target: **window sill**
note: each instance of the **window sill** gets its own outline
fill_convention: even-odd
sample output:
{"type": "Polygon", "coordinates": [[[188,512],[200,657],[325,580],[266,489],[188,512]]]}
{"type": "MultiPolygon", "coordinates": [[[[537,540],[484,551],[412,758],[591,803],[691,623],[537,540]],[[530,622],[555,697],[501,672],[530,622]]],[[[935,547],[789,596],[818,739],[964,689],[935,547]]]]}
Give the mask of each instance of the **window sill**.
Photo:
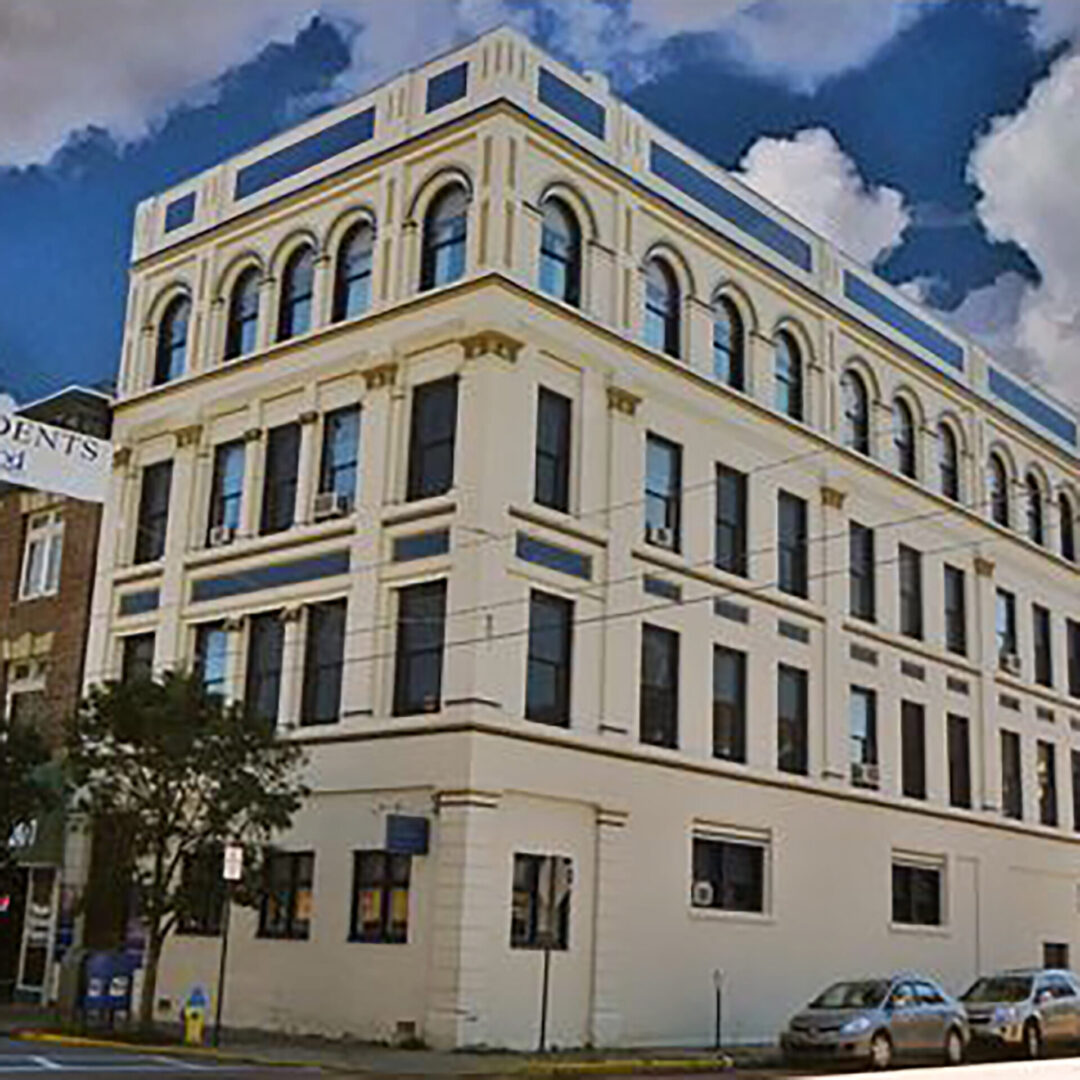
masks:
{"type": "Polygon", "coordinates": [[[447,493],[411,500],[383,508],[381,512],[381,524],[384,528],[437,516],[456,513],[457,503],[453,487],[447,493]]]}
{"type": "Polygon", "coordinates": [[[689,918],[707,921],[717,921],[743,923],[752,925],[771,926],[776,924],[776,919],[771,913],[765,912],[760,913],[730,910],[717,908],[695,907],[691,906],[688,910],[689,918]]]}
{"type": "Polygon", "coordinates": [[[264,536],[238,537],[230,544],[217,547],[203,547],[187,553],[184,560],[185,569],[196,569],[225,562],[247,556],[268,553],[350,535],[356,531],[356,518],[353,516],[310,525],[295,525],[290,529],[264,536]]]}
{"type": "Polygon", "coordinates": [[[350,935],[347,939],[347,943],[361,945],[392,946],[402,946],[410,944],[407,940],[398,941],[377,939],[368,939],[360,936],[350,935]]]}
{"type": "Polygon", "coordinates": [[[42,600],[56,599],[59,595],[60,589],[50,591],[37,593],[29,595],[20,595],[17,600],[18,603],[31,603],[35,601],[42,600]]]}
{"type": "Polygon", "coordinates": [[[905,935],[928,936],[942,938],[951,937],[951,929],[948,925],[916,924],[898,923],[890,921],[889,926],[889,932],[905,935]]]}
{"type": "Polygon", "coordinates": [[[513,517],[560,532],[568,536],[604,547],[609,543],[606,531],[586,524],[572,513],[557,511],[536,503],[525,505],[512,504],[509,508],[509,513],[513,517]]]}

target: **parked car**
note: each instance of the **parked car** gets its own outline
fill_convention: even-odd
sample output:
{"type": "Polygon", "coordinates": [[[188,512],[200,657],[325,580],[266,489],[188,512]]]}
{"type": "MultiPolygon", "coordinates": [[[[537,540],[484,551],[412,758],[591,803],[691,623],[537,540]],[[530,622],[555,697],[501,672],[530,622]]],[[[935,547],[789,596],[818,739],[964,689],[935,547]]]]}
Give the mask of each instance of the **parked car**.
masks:
{"type": "Polygon", "coordinates": [[[867,1062],[874,1069],[885,1069],[900,1057],[940,1058],[950,1065],[963,1062],[970,1036],[964,1008],[931,978],[912,973],[901,973],[886,977],[839,982],[829,986],[792,1019],[781,1037],[781,1049],[789,1062],[806,1058],[867,1062]]]}
{"type": "Polygon", "coordinates": [[[1071,972],[1059,969],[1022,969],[1002,972],[978,978],[960,998],[967,1013],[972,1036],[979,1044],[1020,1049],[1029,1057],[1038,1057],[1048,1045],[1063,1044],[1080,1040],[1080,980],[1071,972]]]}

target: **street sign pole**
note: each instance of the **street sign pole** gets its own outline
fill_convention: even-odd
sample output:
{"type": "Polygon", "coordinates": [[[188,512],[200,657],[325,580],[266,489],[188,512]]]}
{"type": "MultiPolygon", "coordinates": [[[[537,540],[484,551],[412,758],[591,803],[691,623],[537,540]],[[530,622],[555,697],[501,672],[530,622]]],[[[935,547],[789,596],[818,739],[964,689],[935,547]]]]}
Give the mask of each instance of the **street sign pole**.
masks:
{"type": "Polygon", "coordinates": [[[241,879],[243,871],[243,848],[238,845],[229,845],[224,848],[222,870],[222,876],[226,883],[222,924],[222,936],[215,1010],[215,1020],[212,1043],[215,1048],[220,1045],[221,1030],[226,983],[228,946],[234,888],[237,881],[241,879]]]}

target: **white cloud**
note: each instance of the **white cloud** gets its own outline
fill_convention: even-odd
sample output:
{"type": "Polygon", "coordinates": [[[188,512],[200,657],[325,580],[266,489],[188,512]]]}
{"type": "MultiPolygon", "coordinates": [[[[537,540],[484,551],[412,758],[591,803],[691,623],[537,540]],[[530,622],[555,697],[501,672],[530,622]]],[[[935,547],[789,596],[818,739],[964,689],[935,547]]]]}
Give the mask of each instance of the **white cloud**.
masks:
{"type": "Polygon", "coordinates": [[[1033,13],[1032,29],[1036,42],[1043,47],[1051,46],[1063,41],[1074,41],[1080,38],[1080,0],[1007,0],[1014,6],[1026,9],[1033,13]]]}
{"type": "Polygon", "coordinates": [[[852,257],[868,265],[896,244],[911,218],[900,193],[892,188],[868,186],[828,129],[804,129],[791,139],[762,138],[752,145],[741,163],[740,179],[801,221],[825,236],[852,257]]]}

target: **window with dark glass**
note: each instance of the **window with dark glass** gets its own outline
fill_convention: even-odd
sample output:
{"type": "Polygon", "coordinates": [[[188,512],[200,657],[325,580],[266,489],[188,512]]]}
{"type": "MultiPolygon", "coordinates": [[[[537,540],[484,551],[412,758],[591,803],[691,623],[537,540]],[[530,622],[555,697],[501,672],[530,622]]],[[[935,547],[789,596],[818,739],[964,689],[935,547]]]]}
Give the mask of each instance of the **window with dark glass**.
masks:
{"type": "Polygon", "coordinates": [[[353,884],[353,896],[349,940],[355,942],[390,944],[405,944],[408,938],[409,894],[412,856],[378,850],[354,851],[353,884]]]}
{"type": "Polygon", "coordinates": [[[443,190],[433,201],[424,218],[420,289],[424,290],[449,284],[461,278],[465,272],[466,256],[468,198],[465,188],[458,183],[443,190]]]}
{"type": "Polygon", "coordinates": [[[960,496],[960,460],[958,443],[955,433],[947,423],[941,423],[938,428],[938,458],[940,491],[948,498],[958,502],[960,496]]]}
{"type": "Polygon", "coordinates": [[[899,545],[898,556],[900,604],[900,634],[918,639],[923,637],[922,558],[921,553],[905,545],[899,545]]]}
{"type": "Polygon", "coordinates": [[[538,504],[563,512],[569,512],[569,500],[572,402],[564,396],[541,386],[538,393],[535,459],[535,500],[538,504]]]}
{"type": "Polygon", "coordinates": [[[225,353],[225,360],[236,358],[251,353],[256,348],[259,308],[260,272],[256,267],[250,267],[237,278],[230,295],[227,319],[225,353]]]}
{"type": "Polygon", "coordinates": [[[644,340],[648,346],[676,358],[680,355],[680,343],[681,301],[679,287],[674,273],[665,261],[654,258],[648,262],[645,272],[644,340]]]}
{"type": "Polygon", "coordinates": [[[417,386],[413,394],[410,441],[407,498],[411,500],[439,495],[448,491],[453,485],[458,392],[457,377],[449,377],[417,386]]]}
{"type": "Polygon", "coordinates": [[[1073,830],[1080,833],[1080,750],[1072,749],[1070,753],[1072,784],[1073,830]]]}
{"type": "Polygon", "coordinates": [[[243,440],[235,440],[230,442],[218,445],[215,449],[209,517],[209,529],[211,533],[217,528],[239,529],[245,465],[245,445],[243,440]]]}
{"type": "Polygon", "coordinates": [[[152,679],[155,645],[155,636],[154,631],[126,636],[122,639],[121,680],[125,683],[141,679],[152,679]]]}
{"type": "Polygon", "coordinates": [[[715,561],[717,567],[730,573],[745,577],[748,573],[748,478],[744,473],[724,465],[716,465],[716,508],[715,561]]]}
{"type": "Polygon", "coordinates": [[[572,659],[573,605],[571,601],[533,589],[530,599],[525,715],[530,720],[566,727],[570,726],[570,706],[572,659]]]}
{"type": "Polygon", "coordinates": [[[738,762],[746,762],[746,653],[721,646],[714,646],[713,655],[713,755],[718,758],[738,762]]]}
{"type": "Polygon", "coordinates": [[[142,471],[142,477],[134,556],[135,563],[144,563],[161,559],[165,553],[172,474],[172,461],[164,461],[145,467],[142,471]]]}
{"type": "Polygon", "coordinates": [[[992,521],[1008,528],[1010,521],[1008,479],[1008,473],[1005,464],[997,454],[992,454],[989,460],[988,477],[989,498],[992,521]]]}
{"type": "Polygon", "coordinates": [[[996,593],[996,637],[1000,664],[1003,668],[1011,662],[1008,658],[1016,657],[1019,651],[1017,629],[1015,594],[999,588],[996,593]]]}
{"type": "Polygon", "coordinates": [[[375,231],[368,222],[362,221],[351,226],[342,239],[338,249],[335,271],[332,320],[336,322],[356,317],[367,311],[370,306],[375,231]]]}
{"type": "Polygon", "coordinates": [[[803,364],[800,350],[792,336],[782,331],[776,338],[774,362],[775,406],[778,411],[796,420],[802,420],[804,407],[803,376],[803,364]]]}
{"type": "Polygon", "coordinates": [[[1058,826],[1058,806],[1056,776],[1056,757],[1054,744],[1040,739],[1037,743],[1037,757],[1036,761],[1040,823],[1046,826],[1058,826]]]}
{"type": "Polygon", "coordinates": [[[319,494],[334,493],[342,497],[350,507],[354,504],[357,490],[360,428],[360,406],[352,405],[335,410],[326,414],[323,425],[323,437],[320,466],[319,494]]]}
{"type": "Polygon", "coordinates": [[[300,423],[290,423],[270,429],[267,436],[260,533],[266,535],[285,530],[294,524],[300,448],[300,423]]]}
{"type": "Polygon", "coordinates": [[[804,670],[780,663],[778,671],[778,768],[782,771],[803,775],[807,775],[809,770],[808,736],[808,673],[804,670]]]}
{"type": "Polygon", "coordinates": [[[1036,544],[1043,545],[1045,537],[1042,488],[1038,480],[1033,474],[1028,474],[1025,484],[1026,492],[1027,527],[1028,538],[1036,544]]]}
{"type": "Polygon", "coordinates": [[[543,203],[542,214],[540,265],[540,287],[543,292],[576,307],[580,302],[581,266],[581,236],[577,218],[561,199],[549,198],[543,203]]]}
{"type": "Polygon", "coordinates": [[[645,624],[642,629],[641,650],[640,723],[640,738],[643,743],[672,748],[678,748],[679,650],[679,637],[677,632],[645,624]]]}
{"type": "Polygon", "coordinates": [[[650,433],[647,438],[646,455],[645,525],[647,542],[674,551],[681,550],[681,537],[682,449],[678,444],[650,433]]]}
{"type": "Polygon", "coordinates": [[[244,700],[245,713],[250,720],[272,727],[277,724],[283,659],[284,627],[280,611],[258,613],[249,618],[248,650],[244,700]]]}
{"type": "Polygon", "coordinates": [[[713,324],[713,357],[714,377],[719,381],[737,390],[745,389],[745,332],[742,318],[737,307],[729,298],[721,297],[715,301],[713,324]]]}
{"type": "Polygon", "coordinates": [[[897,469],[901,474],[910,478],[917,478],[917,450],[915,421],[911,408],[903,399],[897,398],[893,405],[893,435],[897,469]]]}
{"type": "Polygon", "coordinates": [[[1071,619],[1066,619],[1066,625],[1069,695],[1073,697],[1080,697],[1080,623],[1071,619]]]}
{"type": "Polygon", "coordinates": [[[1035,681],[1042,686],[1051,687],[1053,682],[1051,611],[1040,605],[1032,605],[1035,681]]]}
{"type": "Polygon", "coordinates": [[[892,921],[897,924],[938,926],[942,924],[942,870],[938,867],[926,866],[894,862],[892,866],[892,921]]]}
{"type": "Polygon", "coordinates": [[[1071,499],[1067,494],[1061,493],[1058,499],[1060,547],[1062,557],[1071,562],[1077,562],[1075,535],[1075,513],[1071,499]]]}
{"type": "Polygon", "coordinates": [[[264,865],[264,883],[259,915],[258,936],[262,938],[304,940],[309,939],[313,905],[313,891],[314,853],[272,851],[267,853],[264,865]]]}
{"type": "Polygon", "coordinates": [[[446,582],[442,580],[400,588],[398,592],[398,613],[393,712],[398,716],[436,711],[441,707],[441,698],[446,604],[446,582]]]}
{"type": "Polygon", "coordinates": [[[206,694],[224,697],[227,689],[227,661],[229,646],[229,636],[223,622],[203,623],[196,628],[195,645],[195,672],[199,678],[206,694]]]}
{"type": "Polygon", "coordinates": [[[1002,807],[1003,815],[1009,818],[1019,820],[1023,819],[1023,797],[1021,747],[1020,735],[1015,732],[1002,730],[1000,735],[1002,807]]]}
{"type": "Polygon", "coordinates": [[[966,576],[964,570],[945,564],[944,571],[944,604],[946,649],[958,655],[967,655],[966,591],[966,576]]]}
{"type": "Polygon", "coordinates": [[[693,836],[693,877],[690,901],[693,907],[742,912],[761,913],[765,912],[765,844],[729,839],[693,836]]]}
{"type": "Polygon", "coordinates": [[[808,596],[808,520],[806,500],[781,490],[778,494],[778,586],[781,591],[801,597],[808,596]]]}
{"type": "Polygon", "coordinates": [[[871,689],[852,685],[850,692],[849,707],[850,733],[850,758],[852,766],[852,780],[857,784],[876,786],[877,778],[866,768],[875,769],[878,763],[877,704],[877,693],[871,689]]]}
{"type": "Polygon", "coordinates": [[[183,857],[179,891],[182,902],[177,920],[177,933],[182,935],[215,937],[220,935],[226,894],[222,871],[223,852],[219,846],[211,846],[183,857]]]}
{"type": "Polygon", "coordinates": [[[153,386],[165,384],[180,377],[185,369],[188,337],[191,309],[191,301],[185,294],[171,300],[163,313],[158,329],[153,380],[153,386]]]}
{"type": "Polygon", "coordinates": [[[347,607],[345,599],[312,604],[308,607],[301,714],[300,720],[301,726],[331,724],[338,721],[340,713],[347,607]]]}
{"type": "Polygon", "coordinates": [[[572,861],[565,856],[524,853],[515,853],[513,863],[510,942],[511,948],[566,950],[569,946],[569,930],[572,877],[572,861]]]}
{"type": "Polygon", "coordinates": [[[850,613],[854,617],[874,622],[876,615],[875,538],[873,529],[852,521],[849,526],[849,595],[850,613]]]}
{"type": "Polygon", "coordinates": [[[311,328],[314,281],[314,267],[315,257],[313,247],[304,244],[291,254],[285,265],[282,275],[278,317],[277,340],[282,341],[307,332],[311,328]]]}
{"type": "Polygon", "coordinates": [[[901,789],[903,795],[914,798],[925,799],[927,794],[926,779],[926,749],[925,708],[920,704],[904,700],[901,704],[901,789]]]}
{"type": "Polygon", "coordinates": [[[865,382],[857,372],[849,369],[843,375],[841,381],[841,390],[844,414],[844,428],[843,437],[844,445],[864,455],[870,455],[870,427],[869,400],[865,382]]]}
{"type": "Polygon", "coordinates": [[[970,730],[968,718],[950,713],[947,719],[948,778],[949,788],[949,802],[951,806],[961,808],[972,808],[971,780],[970,730]]]}

